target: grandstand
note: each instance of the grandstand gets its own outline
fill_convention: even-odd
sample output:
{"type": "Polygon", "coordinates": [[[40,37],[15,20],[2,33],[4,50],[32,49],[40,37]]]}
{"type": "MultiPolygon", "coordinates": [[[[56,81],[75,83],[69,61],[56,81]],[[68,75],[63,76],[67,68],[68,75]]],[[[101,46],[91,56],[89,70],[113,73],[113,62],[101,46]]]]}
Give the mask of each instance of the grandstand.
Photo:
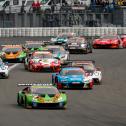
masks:
{"type": "Polygon", "coordinates": [[[126,26],[125,20],[126,16],[125,1],[123,0],[43,0],[41,1],[39,0],[40,4],[41,5],[37,4],[37,6],[33,6],[33,1],[35,0],[0,0],[0,27],[65,27],[63,26],[71,27],[75,26],[92,27],[105,27],[126,26]],[[118,18],[118,15],[120,15],[120,18],[118,18]]]}

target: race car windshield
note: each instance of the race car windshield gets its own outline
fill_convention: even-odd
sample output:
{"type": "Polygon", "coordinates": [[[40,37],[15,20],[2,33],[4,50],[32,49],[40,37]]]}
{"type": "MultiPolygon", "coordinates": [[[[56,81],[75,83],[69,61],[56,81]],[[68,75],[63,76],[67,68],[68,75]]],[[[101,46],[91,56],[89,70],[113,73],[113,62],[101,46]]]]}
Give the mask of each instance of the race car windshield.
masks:
{"type": "Polygon", "coordinates": [[[84,66],[83,64],[84,70],[89,71],[93,71],[95,68],[93,64],[84,64],[84,66]]]}
{"type": "Polygon", "coordinates": [[[60,92],[55,88],[53,87],[48,87],[46,88],[33,88],[31,89],[31,93],[36,94],[56,94],[60,92]]]}
{"type": "Polygon", "coordinates": [[[65,54],[65,51],[63,49],[57,48],[49,48],[50,52],[51,50],[53,54],[59,54],[57,53],[64,54],[65,54]]]}
{"type": "Polygon", "coordinates": [[[4,50],[2,50],[6,53],[13,52],[17,52],[21,51],[21,48],[7,48],[4,50]]]}
{"type": "Polygon", "coordinates": [[[117,36],[102,36],[101,39],[117,39],[117,36]]]}
{"type": "Polygon", "coordinates": [[[38,58],[36,59],[41,58],[39,59],[48,58],[52,58],[52,55],[50,54],[37,54],[32,57],[34,58],[38,58]]]}
{"type": "Polygon", "coordinates": [[[61,51],[60,50],[60,48],[50,48],[48,49],[54,53],[61,51]]]}
{"type": "Polygon", "coordinates": [[[41,47],[41,44],[30,44],[25,46],[27,47],[25,48],[31,49],[33,48],[37,48],[41,47]]]}
{"type": "Polygon", "coordinates": [[[58,39],[65,39],[69,36],[65,35],[62,35],[58,36],[58,39]]]}
{"type": "Polygon", "coordinates": [[[61,73],[61,75],[65,76],[70,75],[84,75],[84,72],[81,70],[63,70],[61,73]]]}
{"type": "Polygon", "coordinates": [[[79,43],[84,43],[86,42],[81,39],[77,39],[76,42],[79,43]]]}

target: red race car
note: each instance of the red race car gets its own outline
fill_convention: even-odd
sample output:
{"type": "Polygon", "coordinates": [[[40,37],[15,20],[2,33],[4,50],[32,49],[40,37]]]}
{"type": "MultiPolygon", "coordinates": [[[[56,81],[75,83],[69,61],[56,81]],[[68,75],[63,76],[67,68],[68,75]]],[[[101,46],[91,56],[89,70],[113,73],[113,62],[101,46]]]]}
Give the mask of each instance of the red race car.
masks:
{"type": "Polygon", "coordinates": [[[126,47],[126,36],[124,37],[125,36],[113,35],[106,35],[99,38],[100,39],[95,39],[93,42],[93,48],[122,48],[126,47]]]}
{"type": "Polygon", "coordinates": [[[34,71],[35,72],[40,71],[44,69],[49,69],[54,71],[55,72],[59,71],[60,70],[60,66],[61,66],[60,60],[57,59],[53,57],[52,53],[47,51],[36,51],[32,53],[31,53],[29,57],[28,55],[25,59],[25,63],[24,61],[25,70],[26,69],[30,71],[34,71]]]}
{"type": "Polygon", "coordinates": [[[126,35],[120,35],[120,37],[123,43],[123,47],[126,48],[126,35]]]}

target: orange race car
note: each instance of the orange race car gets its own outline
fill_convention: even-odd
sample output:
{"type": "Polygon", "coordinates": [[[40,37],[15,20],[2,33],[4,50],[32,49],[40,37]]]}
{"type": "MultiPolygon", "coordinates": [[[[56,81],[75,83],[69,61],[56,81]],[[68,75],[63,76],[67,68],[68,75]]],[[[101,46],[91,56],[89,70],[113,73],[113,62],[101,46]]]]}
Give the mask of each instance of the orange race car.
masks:
{"type": "Polygon", "coordinates": [[[1,57],[3,60],[4,61],[15,61],[22,62],[26,56],[26,54],[21,45],[2,45],[1,57]]]}

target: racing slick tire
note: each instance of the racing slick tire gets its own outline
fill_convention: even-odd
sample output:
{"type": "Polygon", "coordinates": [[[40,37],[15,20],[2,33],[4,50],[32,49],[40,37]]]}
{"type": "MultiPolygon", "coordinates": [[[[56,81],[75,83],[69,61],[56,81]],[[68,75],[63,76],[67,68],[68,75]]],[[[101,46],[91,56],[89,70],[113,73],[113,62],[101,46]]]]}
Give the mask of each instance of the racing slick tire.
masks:
{"type": "Polygon", "coordinates": [[[65,105],[62,104],[64,103],[59,103],[59,109],[62,109],[64,110],[68,107],[65,105]]]}
{"type": "Polygon", "coordinates": [[[123,45],[121,44],[120,43],[118,48],[120,49],[123,49],[123,45]]]}
{"type": "Polygon", "coordinates": [[[5,75],[4,78],[7,79],[9,78],[9,75],[5,75]]]}
{"type": "Polygon", "coordinates": [[[26,70],[28,70],[27,66],[24,64],[25,71],[26,70]]]}
{"type": "Polygon", "coordinates": [[[31,109],[33,107],[27,103],[27,97],[25,95],[24,106],[26,109],[31,109]]]}
{"type": "Polygon", "coordinates": [[[101,85],[102,83],[102,81],[100,81],[96,84],[101,85]]]}
{"type": "Polygon", "coordinates": [[[31,64],[30,66],[29,64],[28,69],[30,72],[34,72],[34,71],[31,64]]]}
{"type": "Polygon", "coordinates": [[[88,49],[87,49],[82,53],[87,54],[88,54],[88,49]]]}
{"type": "Polygon", "coordinates": [[[21,106],[21,102],[19,98],[19,93],[17,96],[17,103],[20,107],[21,106]]]}

